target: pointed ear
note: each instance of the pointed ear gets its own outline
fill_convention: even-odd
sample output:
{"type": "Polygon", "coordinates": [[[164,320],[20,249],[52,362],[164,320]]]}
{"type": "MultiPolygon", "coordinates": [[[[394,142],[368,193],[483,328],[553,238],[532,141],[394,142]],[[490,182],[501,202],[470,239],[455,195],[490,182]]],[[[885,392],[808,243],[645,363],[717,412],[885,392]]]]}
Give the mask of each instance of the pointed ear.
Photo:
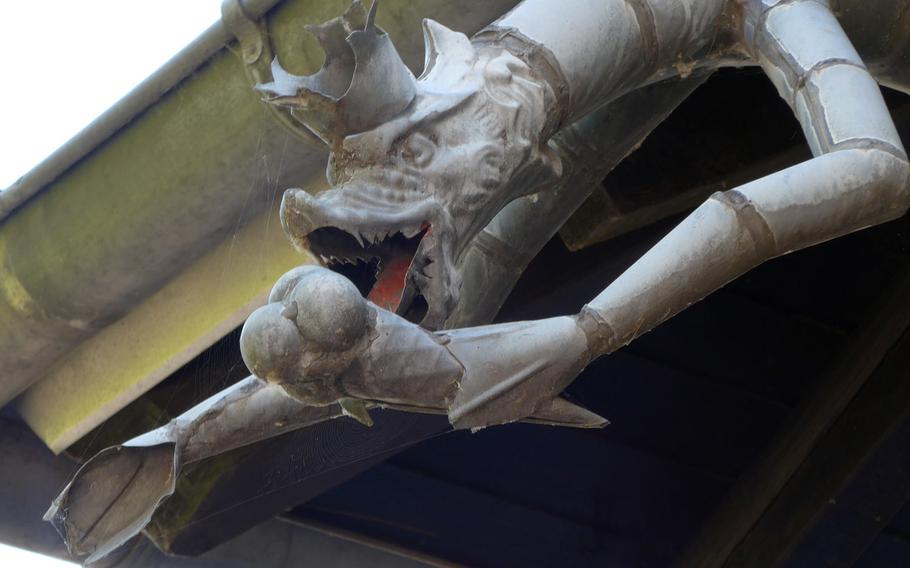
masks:
{"type": "Polygon", "coordinates": [[[450,60],[467,62],[474,58],[475,51],[467,36],[463,33],[452,31],[436,21],[429,19],[424,19],[422,23],[425,43],[425,66],[421,78],[430,74],[439,59],[445,58],[450,60]]]}

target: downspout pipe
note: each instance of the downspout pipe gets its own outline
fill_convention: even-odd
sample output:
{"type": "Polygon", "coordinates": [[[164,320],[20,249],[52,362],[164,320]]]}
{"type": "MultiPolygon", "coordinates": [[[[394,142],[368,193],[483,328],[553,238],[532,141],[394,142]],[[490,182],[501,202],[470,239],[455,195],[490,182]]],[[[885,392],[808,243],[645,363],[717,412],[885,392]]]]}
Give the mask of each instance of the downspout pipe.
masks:
{"type": "MultiPolygon", "coordinates": [[[[233,40],[220,22],[125,99],[14,186],[1,202],[6,215],[0,226],[0,403],[5,404],[42,376],[72,348],[115,321],[247,221],[265,211],[284,188],[303,184],[325,168],[326,151],[289,132],[270,112],[253,89],[243,59],[226,47],[233,40]]],[[[421,60],[422,38],[416,15],[435,17],[455,28],[472,34],[513,6],[515,0],[496,0],[467,8],[463,2],[389,0],[399,18],[381,22],[401,46],[407,61],[421,60]]],[[[275,48],[290,43],[298,53],[301,27],[346,4],[315,0],[247,1],[241,6],[248,17],[264,15],[275,48]]],[[[321,63],[322,55],[314,41],[295,62],[299,72],[321,63]]],[[[232,277],[227,266],[224,278],[232,277]]]]}

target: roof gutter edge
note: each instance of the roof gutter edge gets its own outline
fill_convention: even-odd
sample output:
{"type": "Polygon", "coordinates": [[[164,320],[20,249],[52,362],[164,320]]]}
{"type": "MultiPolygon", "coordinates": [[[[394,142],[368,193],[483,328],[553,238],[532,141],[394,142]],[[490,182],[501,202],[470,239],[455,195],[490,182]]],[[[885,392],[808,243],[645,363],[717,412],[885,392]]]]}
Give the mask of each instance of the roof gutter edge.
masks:
{"type": "MultiPolygon", "coordinates": [[[[0,192],[0,222],[45,187],[58,179],[71,167],[117,133],[137,116],[153,105],[163,96],[205,63],[224,46],[235,39],[220,18],[189,44],[102,114],[68,141],[6,189],[0,192]]],[[[240,0],[244,12],[252,18],[259,18],[282,0],[240,0]]]]}

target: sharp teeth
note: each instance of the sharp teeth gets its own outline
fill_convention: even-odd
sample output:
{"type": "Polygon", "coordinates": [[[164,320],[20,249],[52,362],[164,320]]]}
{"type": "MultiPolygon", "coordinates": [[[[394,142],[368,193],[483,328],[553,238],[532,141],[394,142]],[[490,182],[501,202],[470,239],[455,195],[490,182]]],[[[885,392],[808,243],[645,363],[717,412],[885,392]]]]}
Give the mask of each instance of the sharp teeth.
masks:
{"type": "Polygon", "coordinates": [[[361,247],[365,247],[364,240],[365,236],[356,231],[355,231],[351,233],[355,238],[358,242],[361,247]]]}

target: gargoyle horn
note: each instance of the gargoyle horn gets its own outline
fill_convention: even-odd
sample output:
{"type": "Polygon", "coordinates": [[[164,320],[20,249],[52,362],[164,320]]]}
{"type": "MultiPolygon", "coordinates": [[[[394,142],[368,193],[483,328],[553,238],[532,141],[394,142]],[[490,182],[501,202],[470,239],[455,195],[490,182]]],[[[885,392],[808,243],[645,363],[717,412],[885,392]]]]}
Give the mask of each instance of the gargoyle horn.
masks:
{"type": "Polygon", "coordinates": [[[267,95],[266,102],[290,108],[293,116],[334,149],[338,148],[345,136],[369,130],[398,115],[410,105],[417,93],[416,80],[399,56],[387,33],[374,24],[378,0],[374,0],[367,14],[359,0],[355,0],[345,13],[322,24],[307,26],[307,30],[315,36],[325,52],[325,60],[321,69],[313,75],[299,76],[287,72],[275,57],[271,66],[273,81],[255,87],[267,95]]]}

